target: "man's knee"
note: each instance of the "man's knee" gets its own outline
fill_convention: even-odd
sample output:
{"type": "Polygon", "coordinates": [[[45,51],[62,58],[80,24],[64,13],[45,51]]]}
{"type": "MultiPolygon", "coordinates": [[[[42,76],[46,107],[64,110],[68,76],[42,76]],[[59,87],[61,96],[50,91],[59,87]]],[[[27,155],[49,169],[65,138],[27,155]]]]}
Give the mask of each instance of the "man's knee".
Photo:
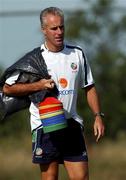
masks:
{"type": "Polygon", "coordinates": [[[41,165],[40,163],[40,167],[42,180],[48,180],[46,179],[53,180],[58,180],[58,163],[56,162],[52,162],[52,163],[45,165],[41,165]]]}
{"type": "Polygon", "coordinates": [[[84,174],[77,173],[76,175],[76,173],[72,175],[73,174],[69,175],[70,180],[89,180],[89,173],[87,172],[82,173],[84,174]]]}
{"type": "Polygon", "coordinates": [[[65,161],[65,166],[67,170],[70,180],[89,180],[88,164],[87,162],[69,162],[65,161]]]}

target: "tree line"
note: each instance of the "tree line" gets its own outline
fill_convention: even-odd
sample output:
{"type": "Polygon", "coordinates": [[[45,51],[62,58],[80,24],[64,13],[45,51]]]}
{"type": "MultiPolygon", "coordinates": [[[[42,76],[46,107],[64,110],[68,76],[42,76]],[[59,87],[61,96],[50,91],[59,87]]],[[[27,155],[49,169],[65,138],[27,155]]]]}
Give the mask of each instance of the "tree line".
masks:
{"type": "MultiPolygon", "coordinates": [[[[74,12],[69,12],[68,14],[66,34],[69,39],[76,42],[81,44],[85,50],[93,71],[94,78],[96,83],[96,87],[100,95],[102,110],[105,114],[105,118],[104,118],[106,129],[106,136],[112,138],[116,138],[120,132],[126,130],[126,125],[125,121],[126,117],[126,85],[125,81],[126,69],[126,53],[125,49],[126,25],[126,13],[122,12],[115,7],[115,0],[98,0],[94,2],[88,0],[88,10],[81,9],[74,12]]],[[[85,123],[88,128],[87,132],[90,137],[91,133],[91,126],[93,118],[83,98],[83,92],[81,91],[78,98],[80,103],[78,103],[78,110],[85,119],[85,123]]]]}

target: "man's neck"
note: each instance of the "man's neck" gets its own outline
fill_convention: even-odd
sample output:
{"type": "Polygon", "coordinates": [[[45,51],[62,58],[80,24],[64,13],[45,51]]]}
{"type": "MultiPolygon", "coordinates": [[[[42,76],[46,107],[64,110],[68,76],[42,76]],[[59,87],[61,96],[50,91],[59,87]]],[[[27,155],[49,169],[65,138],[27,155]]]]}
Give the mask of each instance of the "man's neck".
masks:
{"type": "Polygon", "coordinates": [[[49,51],[54,52],[58,52],[62,50],[63,50],[64,46],[64,44],[61,46],[49,46],[45,40],[44,46],[45,44],[45,48],[49,51]]]}

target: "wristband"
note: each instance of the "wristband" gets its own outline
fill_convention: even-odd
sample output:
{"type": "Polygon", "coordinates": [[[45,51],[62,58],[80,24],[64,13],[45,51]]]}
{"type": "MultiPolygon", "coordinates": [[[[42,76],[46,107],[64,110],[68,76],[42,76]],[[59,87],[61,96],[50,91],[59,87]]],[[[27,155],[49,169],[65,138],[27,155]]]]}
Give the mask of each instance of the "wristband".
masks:
{"type": "Polygon", "coordinates": [[[94,114],[95,117],[100,116],[100,117],[104,117],[105,116],[104,113],[100,112],[98,112],[94,114]]]}

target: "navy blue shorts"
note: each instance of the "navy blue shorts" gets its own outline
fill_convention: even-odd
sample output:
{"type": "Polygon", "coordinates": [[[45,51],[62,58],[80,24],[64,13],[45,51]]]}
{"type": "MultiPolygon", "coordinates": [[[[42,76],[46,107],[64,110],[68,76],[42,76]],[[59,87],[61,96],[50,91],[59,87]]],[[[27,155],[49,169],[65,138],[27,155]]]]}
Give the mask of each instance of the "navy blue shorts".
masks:
{"type": "Polygon", "coordinates": [[[82,129],[79,123],[72,119],[69,119],[68,122],[68,127],[61,130],[58,130],[54,132],[46,133],[44,135],[42,128],[39,128],[33,131],[32,134],[32,159],[33,163],[45,164],[54,161],[59,161],[57,162],[62,163],[65,161],[77,162],[84,161],[88,161],[87,151],[86,148],[83,133],[82,129]]]}

